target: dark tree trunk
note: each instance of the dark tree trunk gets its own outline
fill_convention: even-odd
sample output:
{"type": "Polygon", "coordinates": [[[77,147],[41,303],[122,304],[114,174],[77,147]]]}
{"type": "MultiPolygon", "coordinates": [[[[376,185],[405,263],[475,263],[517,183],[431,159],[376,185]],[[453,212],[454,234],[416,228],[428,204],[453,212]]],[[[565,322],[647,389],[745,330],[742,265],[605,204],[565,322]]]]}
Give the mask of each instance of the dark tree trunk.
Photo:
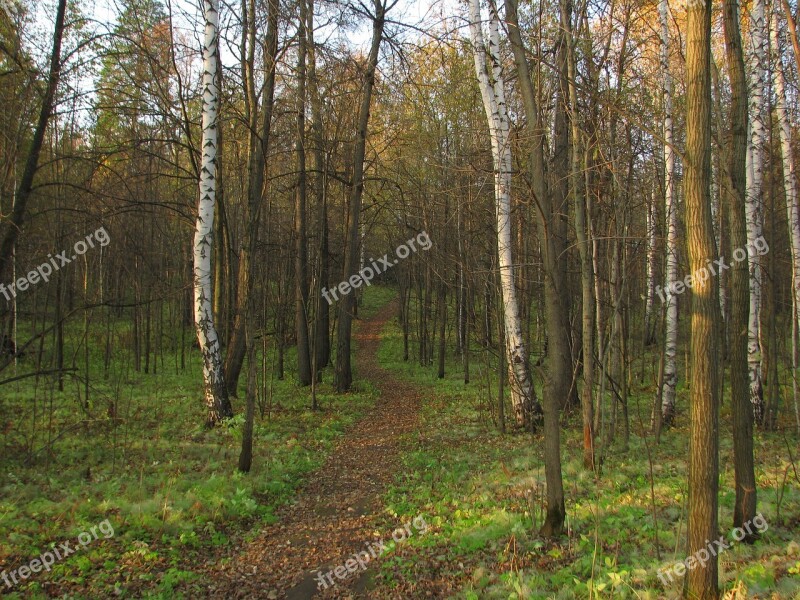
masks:
{"type": "Polygon", "coordinates": [[[298,176],[295,199],[295,319],[297,342],[298,379],[301,386],[308,386],[312,381],[308,319],[309,294],[306,215],[307,189],[305,138],[305,106],[307,39],[307,13],[305,0],[299,0],[300,12],[299,41],[297,75],[298,85],[297,89],[296,156],[296,168],[298,176]]]}
{"type": "Polygon", "coordinates": [[[245,421],[243,427],[242,445],[238,463],[238,470],[243,473],[247,473],[251,470],[253,450],[253,431],[257,389],[256,380],[256,373],[257,369],[255,351],[255,346],[252,335],[248,335],[247,346],[247,357],[248,367],[246,393],[246,398],[245,421]]]}
{"type": "MultiPolygon", "coordinates": [[[[364,90],[358,118],[357,140],[354,146],[352,189],[350,197],[349,229],[346,243],[344,273],[343,281],[347,281],[357,273],[359,254],[361,203],[364,185],[364,165],[366,150],[366,138],[379,51],[383,34],[385,19],[385,5],[379,0],[375,0],[374,7],[372,40],[364,77],[364,90]]],[[[338,392],[348,391],[352,385],[351,344],[352,321],[355,310],[355,289],[341,299],[339,306],[337,337],[337,350],[335,374],[335,387],[338,392]]]]}
{"type": "MultiPolygon", "coordinates": [[[[566,296],[566,226],[562,216],[567,198],[567,193],[557,193],[554,199],[547,190],[543,148],[544,138],[539,116],[538,102],[518,22],[516,0],[505,0],[509,35],[516,65],[516,69],[528,124],[530,174],[537,211],[537,221],[543,257],[545,313],[548,347],[544,383],[544,450],[547,497],[546,517],[539,533],[547,537],[560,536],[566,518],[560,452],[560,410],[568,396],[572,372],[569,344],[570,336],[567,307],[564,300],[566,296]]],[[[561,115],[556,117],[556,137],[562,136],[567,133],[565,96],[559,91],[558,111],[561,115]]],[[[566,82],[566,49],[562,37],[558,54],[559,62],[560,84],[566,82]]],[[[565,6],[562,11],[568,14],[572,8],[565,6]]]]}
{"type": "MultiPolygon", "coordinates": [[[[729,317],[730,321],[729,350],[731,386],[731,405],[733,416],[734,474],[735,482],[734,527],[741,527],[755,517],[757,501],[753,451],[754,416],[749,398],[749,383],[747,367],[747,328],[749,312],[749,277],[747,263],[731,261],[729,317]]],[[[737,0],[724,0],[724,30],[732,93],[726,140],[728,165],[723,180],[726,193],[725,197],[730,226],[730,247],[726,253],[730,258],[733,249],[745,247],[747,239],[746,230],[746,163],[748,119],[747,85],[745,75],[738,6],[737,0]]]]}
{"type": "Polygon", "coordinates": [[[330,364],[330,307],[327,301],[322,302],[322,290],[328,288],[329,274],[328,221],[326,189],[327,191],[327,168],[325,159],[324,132],[322,118],[322,105],[316,73],[316,49],[314,44],[313,13],[313,1],[308,1],[306,13],[307,19],[308,72],[309,94],[312,120],[311,133],[313,141],[312,158],[314,174],[313,183],[313,191],[318,212],[318,233],[319,237],[318,260],[318,286],[316,299],[314,352],[315,356],[315,368],[318,372],[330,364]]]}
{"type": "MultiPolygon", "coordinates": [[[[251,15],[250,22],[245,24],[249,31],[249,57],[244,59],[244,71],[248,73],[245,93],[249,104],[250,142],[248,172],[248,202],[245,208],[245,219],[246,227],[241,249],[238,268],[238,290],[234,323],[225,363],[225,378],[229,395],[236,397],[238,382],[246,352],[246,334],[245,327],[248,302],[252,294],[256,263],[254,257],[258,239],[260,210],[264,192],[265,158],[268,152],[274,103],[276,57],[278,50],[278,0],[270,0],[268,26],[265,42],[264,61],[268,66],[267,77],[262,91],[261,122],[258,127],[258,104],[255,89],[254,56],[255,42],[255,16],[251,15]]],[[[250,13],[254,10],[254,4],[250,2],[250,13]]]]}
{"type": "Polygon", "coordinates": [[[2,233],[2,242],[0,246],[0,282],[8,281],[13,258],[14,249],[24,222],[27,210],[27,206],[33,187],[34,178],[38,169],[40,155],[49,121],[53,111],[62,68],[61,49],[65,26],[66,0],[59,0],[56,9],[53,42],[50,57],[48,78],[35,130],[16,195],[12,211],[6,225],[0,229],[2,233]]]}

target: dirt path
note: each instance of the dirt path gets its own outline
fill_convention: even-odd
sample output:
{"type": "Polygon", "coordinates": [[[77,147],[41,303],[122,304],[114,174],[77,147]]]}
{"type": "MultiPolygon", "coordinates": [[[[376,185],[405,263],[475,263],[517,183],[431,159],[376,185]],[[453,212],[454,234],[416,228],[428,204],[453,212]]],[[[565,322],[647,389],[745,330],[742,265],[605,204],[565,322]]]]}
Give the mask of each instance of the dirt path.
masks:
{"type": "Polygon", "coordinates": [[[372,570],[360,568],[343,580],[333,579],[336,583],[318,590],[318,572],[325,573],[341,565],[356,552],[367,550],[371,544],[391,536],[391,531],[380,531],[378,527],[381,495],[400,469],[401,435],[413,431],[418,419],[419,393],[412,385],[395,378],[379,366],[377,356],[381,329],[396,312],[396,304],[390,303],[369,320],[360,322],[357,329],[356,378],[372,381],[380,393],[376,406],[348,431],[321,469],[314,473],[299,492],[295,503],[284,508],[279,514],[280,520],[247,545],[226,565],[220,567],[205,589],[208,598],[257,598],[299,600],[310,598],[363,598],[370,585],[372,570]]]}

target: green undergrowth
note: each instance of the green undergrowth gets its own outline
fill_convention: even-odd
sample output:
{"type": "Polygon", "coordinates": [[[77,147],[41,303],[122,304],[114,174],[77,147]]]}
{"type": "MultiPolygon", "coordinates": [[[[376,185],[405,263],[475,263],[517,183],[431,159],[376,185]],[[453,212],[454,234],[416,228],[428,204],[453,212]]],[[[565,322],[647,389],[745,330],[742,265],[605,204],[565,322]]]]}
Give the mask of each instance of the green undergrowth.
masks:
{"type": "MultiPolygon", "coordinates": [[[[352,393],[342,395],[332,392],[333,369],[326,369],[318,389],[319,412],[310,410],[310,389],[298,387],[294,381],[295,357],[293,350],[286,351],[285,380],[277,379],[275,350],[270,338],[265,357],[261,345],[257,358],[259,397],[256,412],[253,467],[248,475],[237,472],[243,417],[243,398],[233,400],[235,417],[213,430],[206,430],[200,358],[190,331],[186,336],[186,369],[180,369],[177,355],[158,365],[158,374],[137,372],[130,367],[130,350],[120,335],[107,374],[101,345],[90,345],[89,402],[85,401],[85,382],[79,378],[65,378],[63,393],[54,377],[27,378],[3,387],[0,408],[2,456],[0,466],[0,569],[10,572],[107,519],[115,535],[100,537],[44,572],[36,573],[9,589],[0,579],[0,596],[33,598],[67,594],[75,598],[116,597],[176,597],[174,589],[201,576],[192,568],[214,556],[232,555],[237,547],[275,519],[276,510],[291,499],[307,473],[319,467],[339,437],[374,401],[377,393],[369,383],[357,380],[352,393]]],[[[361,319],[372,315],[393,296],[390,290],[370,288],[361,307],[361,319]]],[[[66,347],[75,350],[79,366],[84,355],[80,347],[82,323],[66,329],[66,347]]],[[[28,356],[17,367],[20,374],[33,369],[28,356]]],[[[240,389],[247,377],[244,366],[240,389]]],[[[115,325],[123,333],[127,324],[115,325]]]]}
{"type": "MultiPolygon", "coordinates": [[[[496,397],[496,381],[482,364],[496,364],[473,349],[472,382],[465,386],[459,357],[449,357],[446,378],[437,381],[435,365],[424,370],[413,360],[403,364],[403,336],[396,321],[386,327],[379,355],[383,366],[421,386],[425,398],[416,448],[403,456],[405,468],[386,497],[389,513],[405,519],[422,514],[432,527],[425,536],[411,540],[386,563],[380,576],[385,585],[406,589],[416,581],[442,579],[454,598],[679,598],[683,579],[678,577],[659,579],[658,571],[685,558],[688,428],[685,422],[663,434],[660,445],[640,426],[639,411],[646,411],[653,391],[645,386],[633,390],[630,443],[616,442],[606,450],[601,474],[596,478],[582,467],[580,415],[576,412],[567,415],[562,430],[562,455],[568,534],[553,542],[536,535],[544,517],[546,489],[541,436],[522,433],[499,434],[488,397],[496,397]]],[[[720,580],[725,590],[737,590],[737,597],[800,599],[800,485],[796,469],[787,458],[787,440],[793,450],[798,443],[791,433],[756,433],[756,443],[759,510],[768,524],[760,540],[751,546],[735,543],[720,556],[720,580]]],[[[730,539],[734,497],[730,419],[726,406],[722,413],[720,469],[720,531],[730,539]]]]}

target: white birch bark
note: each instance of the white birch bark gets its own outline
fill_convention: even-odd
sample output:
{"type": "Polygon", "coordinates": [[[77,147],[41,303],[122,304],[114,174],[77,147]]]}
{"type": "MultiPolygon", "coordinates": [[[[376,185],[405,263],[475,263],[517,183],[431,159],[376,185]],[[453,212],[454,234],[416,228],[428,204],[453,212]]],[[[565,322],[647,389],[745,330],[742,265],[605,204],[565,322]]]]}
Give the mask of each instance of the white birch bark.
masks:
{"type": "Polygon", "coordinates": [[[482,26],[480,0],[469,0],[470,32],[476,73],[489,126],[494,169],[499,268],[504,316],[507,360],[509,368],[509,380],[515,419],[518,425],[526,425],[533,407],[533,389],[528,366],[527,353],[524,346],[513,272],[511,218],[510,211],[512,162],[509,141],[509,122],[505,100],[503,71],[500,57],[499,20],[496,4],[490,0],[490,11],[488,49],[482,26]]]}
{"type": "Polygon", "coordinates": [[[644,341],[645,345],[652,343],[654,338],[653,330],[656,319],[654,315],[655,297],[655,282],[657,263],[658,259],[657,252],[657,192],[654,187],[651,197],[651,201],[647,206],[646,220],[647,250],[646,279],[645,331],[644,341]]]}
{"type": "MultiPolygon", "coordinates": [[[[753,0],[750,18],[750,42],[748,48],[748,59],[750,74],[749,114],[750,136],[747,154],[747,192],[746,215],[748,244],[754,246],[756,240],[763,234],[763,201],[762,194],[763,172],[763,160],[766,141],[766,103],[769,86],[767,78],[767,51],[768,45],[765,0],[753,0]]],[[[748,367],[750,382],[750,395],[756,420],[760,421],[763,414],[763,394],[761,378],[761,337],[760,328],[762,269],[761,257],[755,252],[749,259],[750,293],[750,309],[748,327],[748,367]]]]}
{"type": "Polygon", "coordinates": [[[218,0],[203,0],[203,11],[205,26],[203,45],[202,100],[202,137],[198,211],[193,249],[194,267],[194,314],[198,340],[203,358],[204,393],[208,411],[208,421],[210,425],[232,414],[226,390],[219,338],[214,324],[212,304],[212,253],[214,234],[213,226],[217,184],[218,116],[220,91],[219,86],[218,28],[219,16],[218,0]]]}
{"type": "Polygon", "coordinates": [[[662,421],[668,425],[674,417],[677,380],[677,357],[678,317],[677,298],[671,291],[678,278],[678,213],[674,182],[675,176],[675,155],[673,145],[673,83],[669,63],[669,7],[668,0],[660,0],[659,4],[661,47],[661,68],[663,80],[664,114],[663,128],[664,142],[664,173],[666,225],[667,233],[665,283],[665,302],[666,306],[662,400],[662,421]]]}
{"type": "Polygon", "coordinates": [[[781,148],[784,186],[792,265],[792,287],[793,293],[792,330],[793,334],[792,339],[793,397],[798,431],[800,431],[800,411],[798,407],[797,362],[795,329],[800,321],[800,282],[800,211],[798,207],[797,186],[797,179],[792,146],[792,133],[786,99],[786,85],[782,57],[780,33],[778,28],[779,20],[779,5],[777,2],[771,14],[772,24],[770,33],[773,53],[773,71],[776,99],[775,107],[779,129],[781,148]]]}

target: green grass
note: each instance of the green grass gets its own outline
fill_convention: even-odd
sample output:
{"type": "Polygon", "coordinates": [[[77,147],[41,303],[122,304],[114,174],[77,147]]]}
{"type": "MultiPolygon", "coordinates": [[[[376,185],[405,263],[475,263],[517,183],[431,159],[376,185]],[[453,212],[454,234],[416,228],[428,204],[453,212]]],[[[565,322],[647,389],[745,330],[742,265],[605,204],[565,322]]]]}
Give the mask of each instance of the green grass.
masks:
{"type": "MultiPolygon", "coordinates": [[[[418,447],[404,456],[405,469],[385,498],[391,513],[409,516],[424,514],[432,530],[423,538],[410,540],[404,555],[386,563],[380,577],[389,586],[432,577],[451,578],[457,590],[455,598],[590,598],[620,598],[678,598],[682,581],[663,587],[656,571],[685,558],[687,429],[684,423],[664,434],[659,447],[647,436],[653,460],[654,487],[651,497],[648,452],[638,424],[637,403],[647,408],[653,391],[645,386],[635,389],[631,402],[631,439],[627,449],[619,442],[607,449],[603,471],[597,480],[583,469],[579,414],[570,415],[562,433],[562,460],[569,534],[555,543],[540,539],[535,533],[543,521],[545,485],[541,435],[499,434],[492,421],[487,386],[490,382],[496,398],[496,374],[488,378],[481,349],[473,349],[472,383],[465,385],[458,357],[449,357],[446,379],[436,380],[436,367],[422,368],[413,360],[402,364],[402,333],[395,322],[386,327],[379,355],[384,366],[426,389],[418,447]],[[656,510],[660,558],[656,552],[656,524],[653,517],[653,496],[656,510]],[[432,562],[439,565],[434,573],[418,567],[432,562]]],[[[746,590],[747,597],[800,599],[800,488],[788,460],[783,435],[756,433],[759,506],[769,527],[754,546],[737,544],[721,555],[721,582],[726,589],[746,590]]],[[[720,525],[729,538],[734,498],[729,414],[724,409],[721,433],[720,525]]]]}
{"type": "MultiPolygon", "coordinates": [[[[262,355],[257,356],[261,394],[254,432],[254,463],[250,474],[243,475],[236,470],[241,441],[242,399],[233,403],[238,416],[214,430],[206,430],[199,351],[191,349],[193,331],[186,334],[187,369],[180,370],[177,354],[158,364],[158,374],[133,371],[127,323],[116,323],[111,365],[106,375],[103,356],[103,329],[90,327],[90,394],[86,403],[83,380],[68,378],[61,393],[54,378],[24,379],[3,387],[0,409],[2,456],[0,467],[0,567],[8,572],[28,563],[52,546],[68,540],[108,518],[116,535],[99,539],[55,565],[51,572],[38,573],[14,587],[10,597],[45,597],[45,588],[84,597],[138,597],[143,591],[170,599],[174,587],[193,578],[192,565],[214,556],[223,557],[274,520],[277,508],[291,499],[306,475],[321,465],[340,435],[375,401],[376,393],[368,382],[358,381],[352,394],[340,395],[331,391],[332,369],[326,369],[317,395],[322,410],[311,412],[309,388],[298,388],[293,379],[295,358],[292,350],[286,353],[286,380],[278,380],[274,373],[275,353],[271,344],[267,351],[265,372],[260,371],[262,355]]],[[[65,329],[66,346],[83,372],[83,323],[73,323],[65,329]]],[[[372,287],[365,295],[361,318],[374,314],[393,295],[391,291],[372,287]]],[[[32,356],[20,363],[19,373],[33,368],[32,356]]],[[[0,591],[10,592],[0,580],[0,591]]]]}
{"type": "MultiPolygon", "coordinates": [[[[311,412],[309,392],[293,382],[294,354],[286,352],[286,381],[274,378],[275,348],[270,344],[258,384],[267,390],[257,411],[253,470],[248,476],[235,471],[241,439],[241,415],[216,430],[205,430],[199,357],[187,333],[187,369],[178,367],[179,332],[169,332],[157,375],[133,371],[129,324],[117,322],[109,372],[104,368],[102,325],[90,324],[90,396],[86,404],[83,379],[68,377],[61,393],[52,377],[31,378],[3,386],[0,401],[0,569],[13,570],[108,518],[116,531],[15,587],[10,597],[38,598],[56,594],[77,598],[118,597],[174,598],[191,581],[203,581],[197,564],[230,558],[238,547],[274,521],[277,509],[292,498],[307,474],[320,465],[346,428],[374,403],[377,391],[357,377],[353,394],[333,394],[329,368],[318,391],[322,411],[311,412]]],[[[588,598],[590,587],[594,598],[678,598],[679,583],[663,588],[656,571],[685,556],[687,427],[684,420],[665,434],[659,447],[647,437],[653,456],[654,486],[660,559],[656,551],[647,448],[639,429],[638,405],[646,416],[653,390],[645,385],[632,389],[630,445],[615,443],[606,452],[603,474],[597,480],[582,468],[579,415],[568,415],[563,429],[562,452],[569,534],[553,544],[535,536],[544,510],[544,473],[540,437],[496,431],[497,358],[478,348],[472,348],[471,384],[464,386],[459,359],[448,351],[447,376],[438,381],[435,367],[420,367],[418,360],[402,361],[402,335],[395,322],[388,325],[378,354],[383,365],[425,391],[420,430],[408,436],[411,450],[403,455],[404,468],[386,494],[386,530],[423,514],[430,530],[393,547],[377,578],[388,587],[435,578],[450,580],[455,598],[588,598]]],[[[770,527],[755,546],[735,545],[721,556],[721,579],[726,589],[746,589],[750,597],[800,599],[800,490],[781,434],[756,434],[759,505],[770,527]]],[[[720,523],[728,533],[733,506],[730,419],[724,406],[721,436],[720,523]]],[[[67,326],[68,363],[83,371],[83,322],[67,326]]],[[[367,319],[395,295],[392,289],[372,287],[366,290],[359,318],[367,319]]],[[[32,356],[27,356],[19,373],[32,368],[32,356]]],[[[678,400],[685,406],[687,389],[681,387],[678,400]]],[[[798,443],[787,433],[792,449],[798,443]]]]}

